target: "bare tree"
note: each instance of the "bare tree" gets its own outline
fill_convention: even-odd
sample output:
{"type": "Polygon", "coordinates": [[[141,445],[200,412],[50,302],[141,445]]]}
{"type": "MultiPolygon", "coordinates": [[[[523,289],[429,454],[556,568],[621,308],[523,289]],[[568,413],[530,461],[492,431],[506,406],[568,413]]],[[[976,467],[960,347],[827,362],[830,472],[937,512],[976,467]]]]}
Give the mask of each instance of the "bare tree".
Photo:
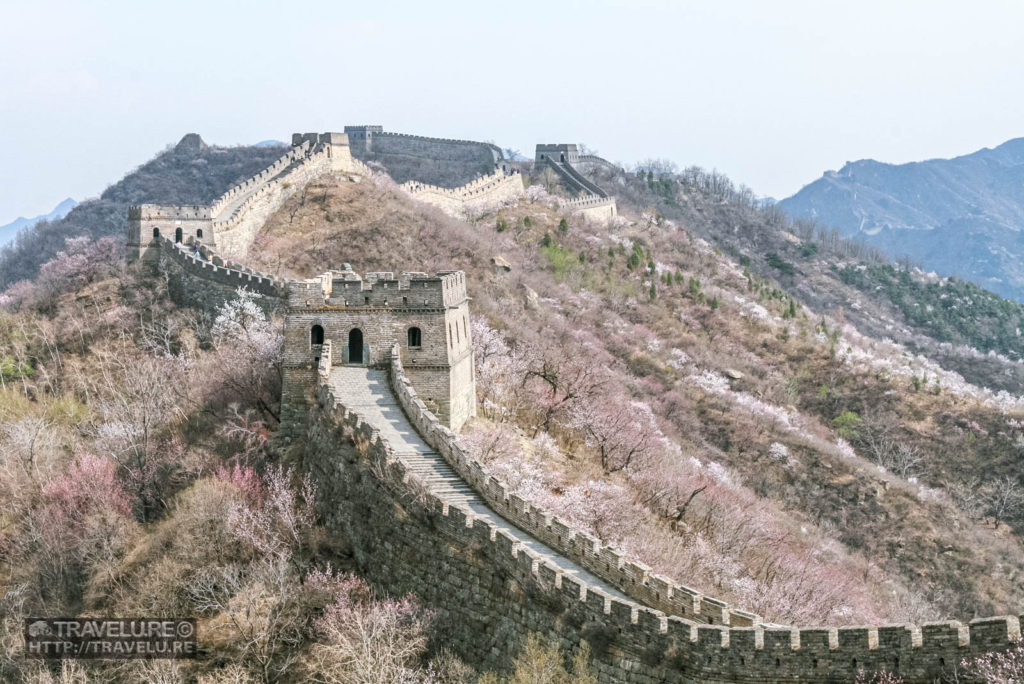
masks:
{"type": "Polygon", "coordinates": [[[897,474],[904,478],[918,477],[921,471],[919,467],[923,460],[917,448],[902,442],[897,442],[892,450],[889,452],[887,461],[881,464],[890,471],[897,474]]]}
{"type": "Polygon", "coordinates": [[[186,588],[193,607],[200,614],[220,616],[213,629],[230,633],[241,660],[254,670],[262,682],[272,682],[285,675],[297,659],[297,646],[302,642],[305,623],[301,587],[287,559],[275,558],[257,564],[250,573],[235,565],[203,571],[194,576],[186,588]]]}
{"type": "Polygon", "coordinates": [[[994,518],[996,529],[1003,522],[1009,522],[1019,516],[1024,508],[1024,493],[1017,479],[1011,476],[1005,476],[988,487],[987,501],[989,514],[994,518]]]}
{"type": "Polygon", "coordinates": [[[123,337],[120,343],[93,350],[97,361],[91,372],[79,377],[80,388],[95,409],[91,417],[90,427],[101,450],[117,460],[121,474],[135,501],[136,511],[142,520],[150,520],[163,504],[162,484],[172,463],[163,457],[158,446],[158,433],[161,428],[182,418],[189,402],[187,392],[188,383],[179,381],[186,373],[183,359],[140,356],[123,337]]]}

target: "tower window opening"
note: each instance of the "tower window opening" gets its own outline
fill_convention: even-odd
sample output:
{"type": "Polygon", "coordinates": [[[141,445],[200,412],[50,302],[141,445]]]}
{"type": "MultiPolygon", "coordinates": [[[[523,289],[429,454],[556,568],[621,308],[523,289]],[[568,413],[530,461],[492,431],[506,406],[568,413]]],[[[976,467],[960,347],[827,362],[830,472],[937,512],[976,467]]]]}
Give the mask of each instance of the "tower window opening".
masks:
{"type": "Polygon", "coordinates": [[[310,345],[322,345],[324,341],[324,330],[322,326],[318,324],[311,326],[310,337],[310,345]]]}
{"type": "Polygon", "coordinates": [[[420,348],[422,345],[422,338],[421,329],[417,327],[412,327],[408,329],[408,347],[413,348],[420,348]]]}
{"type": "Polygon", "coordinates": [[[160,232],[158,227],[154,227],[152,233],[153,231],[153,238],[159,238],[160,236],[160,232]]]}
{"type": "Polygon", "coordinates": [[[203,236],[203,230],[200,228],[199,227],[196,231],[196,237],[198,238],[202,238],[203,236]]]}

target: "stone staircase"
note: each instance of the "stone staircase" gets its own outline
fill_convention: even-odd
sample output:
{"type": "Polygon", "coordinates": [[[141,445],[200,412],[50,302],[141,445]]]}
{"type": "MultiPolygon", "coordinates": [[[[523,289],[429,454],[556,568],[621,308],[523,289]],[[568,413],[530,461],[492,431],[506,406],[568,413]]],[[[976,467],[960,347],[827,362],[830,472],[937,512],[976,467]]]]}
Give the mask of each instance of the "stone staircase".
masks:
{"type": "Polygon", "coordinates": [[[458,504],[470,510],[477,516],[513,537],[523,545],[558,566],[564,574],[574,576],[613,597],[631,602],[623,593],[513,525],[491,509],[484,500],[450,467],[443,457],[427,445],[406,417],[390,387],[387,371],[353,366],[337,366],[331,369],[330,382],[335,398],[349,410],[358,414],[390,444],[393,451],[432,493],[451,504],[458,504]]]}

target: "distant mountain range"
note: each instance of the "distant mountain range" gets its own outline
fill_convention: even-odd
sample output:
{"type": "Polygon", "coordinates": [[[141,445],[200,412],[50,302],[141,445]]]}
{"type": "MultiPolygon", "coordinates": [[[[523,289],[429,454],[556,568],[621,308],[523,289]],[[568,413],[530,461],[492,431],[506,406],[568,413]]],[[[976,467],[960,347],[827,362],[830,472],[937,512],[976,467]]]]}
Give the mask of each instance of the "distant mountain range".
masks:
{"type": "Polygon", "coordinates": [[[52,221],[62,219],[73,209],[79,204],[73,198],[68,198],[60,202],[50,213],[30,218],[19,217],[9,224],[0,227],[0,246],[9,242],[15,237],[20,230],[33,226],[42,221],[52,221]]]}
{"type": "Polygon", "coordinates": [[[992,149],[987,148],[952,159],[939,159],[896,165],[866,159],[846,164],[839,172],[830,171],[779,204],[789,215],[816,219],[821,225],[838,227],[844,235],[864,239],[893,257],[908,256],[926,269],[963,278],[1002,295],[1024,301],[1024,138],[1017,138],[992,149]]]}

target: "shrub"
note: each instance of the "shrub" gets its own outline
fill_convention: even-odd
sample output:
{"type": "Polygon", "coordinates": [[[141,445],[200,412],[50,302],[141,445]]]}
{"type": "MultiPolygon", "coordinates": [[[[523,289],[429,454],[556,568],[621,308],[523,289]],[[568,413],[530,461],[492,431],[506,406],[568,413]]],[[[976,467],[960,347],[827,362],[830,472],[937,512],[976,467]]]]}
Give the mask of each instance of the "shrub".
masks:
{"type": "Polygon", "coordinates": [[[863,423],[863,419],[856,413],[852,411],[844,411],[833,420],[833,425],[838,436],[846,440],[856,438],[859,433],[861,424],[863,423]]]}
{"type": "Polygon", "coordinates": [[[765,256],[768,265],[787,275],[795,275],[795,269],[792,264],[783,260],[780,256],[775,253],[767,253],[765,256]]]}

